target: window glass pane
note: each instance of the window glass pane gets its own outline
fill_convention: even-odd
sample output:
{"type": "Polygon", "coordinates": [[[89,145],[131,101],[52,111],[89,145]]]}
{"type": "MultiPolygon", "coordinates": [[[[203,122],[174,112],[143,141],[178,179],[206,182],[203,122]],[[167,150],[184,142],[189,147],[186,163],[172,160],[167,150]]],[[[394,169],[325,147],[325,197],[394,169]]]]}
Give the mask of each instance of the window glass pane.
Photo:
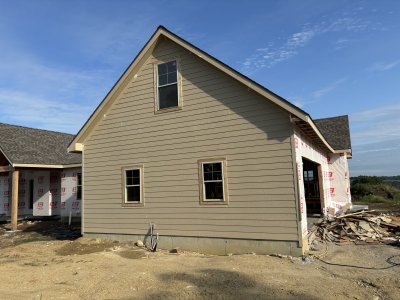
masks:
{"type": "Polygon", "coordinates": [[[203,175],[204,173],[203,178],[204,176],[204,181],[208,181],[212,180],[212,172],[204,172],[203,175]]]}
{"type": "Polygon", "coordinates": [[[134,185],[139,185],[140,183],[140,170],[138,169],[134,170],[132,170],[132,179],[134,180],[132,180],[134,185]]]}
{"type": "Polygon", "coordinates": [[[136,170],[127,170],[126,173],[126,185],[130,186],[131,185],[139,185],[140,183],[140,170],[138,169],[134,169],[136,170]]]}
{"type": "Polygon", "coordinates": [[[208,181],[213,179],[212,176],[212,164],[208,164],[210,163],[206,164],[203,164],[203,175],[204,181],[208,181]]]}
{"type": "Polygon", "coordinates": [[[168,75],[168,84],[175,83],[177,82],[177,73],[175,72],[171,73],[166,74],[168,75]]]}
{"type": "Polygon", "coordinates": [[[167,68],[167,64],[163,63],[165,64],[159,64],[158,67],[158,75],[166,74],[168,72],[167,68]]]}
{"type": "Polygon", "coordinates": [[[222,163],[220,162],[216,163],[208,163],[203,165],[203,169],[204,179],[205,181],[212,180],[222,180],[222,163]]]}
{"type": "Polygon", "coordinates": [[[172,62],[168,62],[167,65],[168,72],[176,72],[177,68],[176,67],[176,61],[170,61],[172,62]]]}
{"type": "Polygon", "coordinates": [[[213,180],[222,180],[222,171],[213,171],[213,180]]]}
{"type": "Polygon", "coordinates": [[[126,173],[126,185],[133,185],[133,174],[132,170],[127,170],[126,173]]]}
{"type": "Polygon", "coordinates": [[[126,201],[129,202],[140,202],[140,186],[134,186],[130,187],[126,187],[126,201]]]}
{"type": "Polygon", "coordinates": [[[81,186],[77,186],[77,200],[81,200],[82,198],[82,187],[81,186]]]}
{"type": "Polygon", "coordinates": [[[159,78],[159,86],[166,85],[168,82],[168,74],[164,74],[166,75],[160,75],[159,78]]]}
{"type": "Polygon", "coordinates": [[[77,173],[77,185],[82,185],[82,174],[81,173],[77,173]]]}
{"type": "Polygon", "coordinates": [[[205,191],[205,196],[206,200],[221,199],[223,199],[223,183],[221,182],[206,182],[204,183],[205,191]]]}
{"type": "Polygon", "coordinates": [[[208,172],[206,173],[211,173],[212,171],[212,164],[208,163],[207,164],[203,164],[203,171],[204,173],[208,172]]]}
{"type": "Polygon", "coordinates": [[[174,61],[172,62],[166,63],[158,65],[158,82],[159,86],[175,83],[177,82],[177,73],[176,62],[174,61]]]}
{"type": "Polygon", "coordinates": [[[220,162],[216,163],[213,163],[213,171],[216,172],[221,172],[222,170],[222,163],[220,162]]]}
{"type": "Polygon", "coordinates": [[[161,87],[159,87],[159,108],[161,109],[171,107],[177,107],[178,105],[178,94],[177,83],[172,85],[161,87]]]}

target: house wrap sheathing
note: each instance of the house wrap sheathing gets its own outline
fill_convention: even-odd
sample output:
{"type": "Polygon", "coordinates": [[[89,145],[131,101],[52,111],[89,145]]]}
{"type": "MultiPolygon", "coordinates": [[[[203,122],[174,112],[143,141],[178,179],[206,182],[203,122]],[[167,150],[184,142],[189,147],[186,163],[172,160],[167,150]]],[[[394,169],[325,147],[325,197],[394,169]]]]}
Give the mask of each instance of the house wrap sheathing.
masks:
{"type": "Polygon", "coordinates": [[[347,157],[347,152],[327,155],[313,145],[306,136],[295,130],[294,136],[296,159],[296,164],[298,172],[297,178],[298,178],[299,195],[301,219],[301,224],[303,239],[307,234],[308,225],[307,221],[306,198],[304,180],[303,157],[311,161],[319,164],[321,171],[319,175],[320,185],[319,184],[322,210],[323,215],[328,215],[328,209],[331,208],[331,213],[335,213],[347,205],[351,203],[349,173],[347,157]]]}
{"type": "Polygon", "coordinates": [[[78,183],[78,176],[80,180],[81,169],[80,165],[81,161],[80,155],[67,153],[66,148],[73,135],[56,132],[0,123],[0,220],[9,219],[11,215],[12,189],[13,176],[18,172],[18,218],[41,217],[57,216],[67,218],[80,216],[81,206],[81,200],[77,196],[81,187],[78,183]]]}
{"type": "MultiPolygon", "coordinates": [[[[52,171],[47,170],[31,171],[21,171],[19,175],[18,204],[18,217],[22,217],[59,216],[67,218],[71,213],[73,217],[80,216],[80,211],[81,201],[76,199],[77,193],[77,175],[80,169],[80,168],[52,171]],[[29,187],[32,183],[33,188],[29,187]]],[[[11,178],[8,174],[0,177],[0,217],[10,217],[11,211],[11,178]]]]}

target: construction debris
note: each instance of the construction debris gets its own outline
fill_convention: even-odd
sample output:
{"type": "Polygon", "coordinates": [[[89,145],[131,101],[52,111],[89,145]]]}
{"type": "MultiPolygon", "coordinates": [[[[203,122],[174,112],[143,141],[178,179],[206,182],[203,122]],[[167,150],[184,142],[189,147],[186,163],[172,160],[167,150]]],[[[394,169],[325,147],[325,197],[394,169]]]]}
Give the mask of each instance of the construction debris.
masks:
{"type": "Polygon", "coordinates": [[[364,211],[333,217],[329,217],[314,225],[309,231],[308,238],[309,244],[312,245],[316,237],[323,241],[333,242],[339,244],[354,243],[358,244],[383,243],[389,244],[394,243],[400,243],[400,217],[378,214],[373,211],[364,211]]]}

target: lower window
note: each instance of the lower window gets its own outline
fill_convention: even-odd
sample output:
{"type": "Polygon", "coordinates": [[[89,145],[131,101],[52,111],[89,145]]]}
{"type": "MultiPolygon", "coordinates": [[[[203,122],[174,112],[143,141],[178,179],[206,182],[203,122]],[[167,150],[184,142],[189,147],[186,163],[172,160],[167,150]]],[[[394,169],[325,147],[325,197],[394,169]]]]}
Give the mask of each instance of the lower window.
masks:
{"type": "Polygon", "coordinates": [[[225,159],[215,159],[211,160],[199,160],[199,173],[201,180],[200,193],[201,203],[220,204],[226,204],[228,199],[227,198],[226,170],[226,163],[225,159]]]}
{"type": "Polygon", "coordinates": [[[123,204],[127,206],[139,206],[144,204],[143,193],[143,166],[138,166],[136,167],[129,167],[123,168],[123,204]]]}

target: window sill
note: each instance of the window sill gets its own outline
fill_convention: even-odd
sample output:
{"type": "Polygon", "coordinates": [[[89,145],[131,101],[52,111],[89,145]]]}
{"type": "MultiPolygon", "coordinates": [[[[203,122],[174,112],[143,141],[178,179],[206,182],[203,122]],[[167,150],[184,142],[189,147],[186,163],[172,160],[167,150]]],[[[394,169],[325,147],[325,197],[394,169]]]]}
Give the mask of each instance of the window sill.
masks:
{"type": "Polygon", "coordinates": [[[216,200],[205,200],[207,201],[201,200],[200,203],[200,205],[205,206],[226,205],[226,206],[228,205],[228,201],[216,200]]]}
{"type": "Polygon", "coordinates": [[[122,207],[144,207],[144,203],[129,203],[123,202],[122,205],[122,207]]]}
{"type": "Polygon", "coordinates": [[[176,107],[172,107],[166,108],[155,110],[155,114],[168,113],[166,112],[180,111],[182,110],[182,106],[178,106],[176,107]]]}

